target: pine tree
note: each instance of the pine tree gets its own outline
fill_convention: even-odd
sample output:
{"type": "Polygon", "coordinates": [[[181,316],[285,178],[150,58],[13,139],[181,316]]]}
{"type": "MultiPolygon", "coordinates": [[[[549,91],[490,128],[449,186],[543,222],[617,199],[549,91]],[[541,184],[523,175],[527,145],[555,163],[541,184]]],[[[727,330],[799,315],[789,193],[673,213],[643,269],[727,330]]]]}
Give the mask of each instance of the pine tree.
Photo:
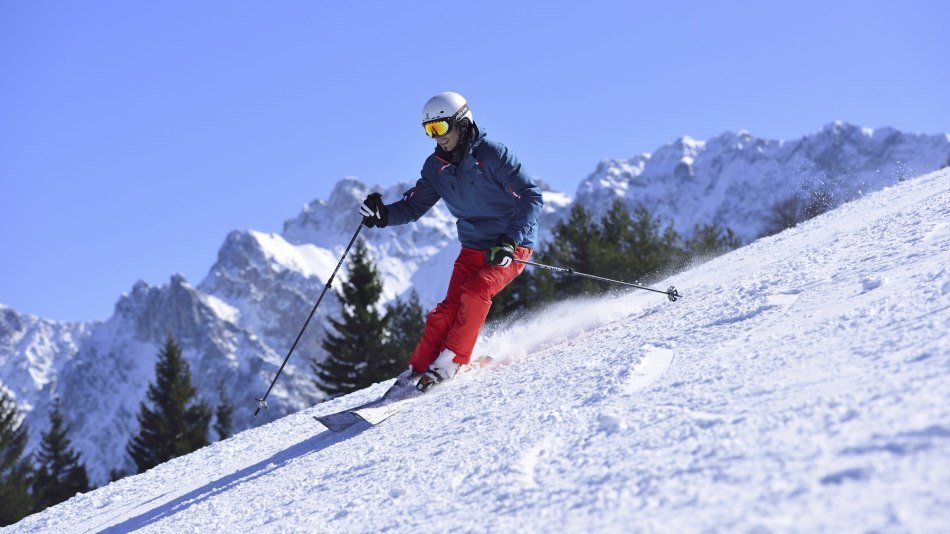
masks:
{"type": "Polygon", "coordinates": [[[716,225],[708,224],[703,226],[696,225],[693,235],[686,242],[686,249],[691,260],[699,258],[707,258],[720,255],[735,249],[741,246],[741,241],[729,227],[723,229],[716,225]]]}
{"type": "MultiPolygon", "coordinates": [[[[545,260],[558,267],[570,267],[577,271],[596,275],[595,255],[591,252],[601,246],[602,238],[599,227],[593,222],[592,214],[579,204],[573,204],[568,221],[558,221],[553,232],[553,241],[542,248],[542,255],[545,260]]],[[[570,295],[597,293],[603,291],[600,283],[589,279],[568,275],[555,275],[554,280],[554,289],[559,298],[570,295]]]]}
{"type": "Polygon", "coordinates": [[[148,403],[141,403],[138,418],[140,429],[127,446],[127,451],[135,463],[139,474],[161,463],[208,445],[208,430],[211,414],[209,407],[196,399],[196,389],[192,386],[189,367],[182,357],[181,347],[169,336],[158,356],[155,382],[149,385],[147,396],[148,403]]]}
{"type": "Polygon", "coordinates": [[[65,422],[58,397],[54,402],[53,410],[49,413],[50,427],[49,432],[43,433],[38,456],[38,466],[33,483],[33,494],[35,501],[34,511],[38,512],[68,499],[78,493],[85,493],[91,489],[85,466],[80,462],[79,454],[73,451],[68,435],[70,428],[65,422]]]}
{"type": "Polygon", "coordinates": [[[226,439],[232,435],[233,427],[232,417],[233,411],[233,406],[230,401],[226,398],[224,385],[223,382],[219,384],[218,391],[219,401],[215,411],[215,419],[214,428],[219,441],[226,439]]]}
{"type": "MultiPolygon", "coordinates": [[[[598,225],[587,210],[579,205],[574,205],[567,220],[558,222],[552,232],[552,241],[543,244],[537,252],[537,262],[622,281],[646,283],[671,269],[682,266],[686,260],[686,252],[680,245],[680,237],[669,224],[664,229],[660,221],[642,204],[631,214],[622,200],[617,199],[598,225]]],[[[579,294],[594,295],[621,288],[617,286],[568,274],[536,269],[518,278],[494,299],[490,318],[496,318],[514,311],[534,308],[544,303],[579,294]]],[[[723,243],[730,243],[730,233],[723,238],[723,243]]]]}
{"type": "Polygon", "coordinates": [[[382,381],[397,375],[407,368],[409,358],[423,334],[425,323],[425,316],[417,293],[413,290],[407,303],[399,300],[387,306],[386,310],[387,334],[383,356],[377,365],[379,370],[376,374],[375,381],[382,381]]]}
{"type": "Polygon", "coordinates": [[[663,272],[675,267],[681,266],[685,261],[685,253],[678,245],[680,238],[670,224],[663,230],[661,220],[653,215],[645,206],[639,205],[634,211],[627,247],[629,260],[632,265],[632,277],[636,280],[647,283],[660,276],[663,272]]]}
{"type": "Polygon", "coordinates": [[[318,379],[316,385],[330,396],[334,397],[364,388],[376,382],[379,372],[376,367],[385,351],[386,318],[381,315],[376,306],[382,296],[382,283],[377,270],[369,258],[365,245],[362,240],[358,242],[349,267],[349,277],[342,287],[342,298],[343,308],[341,320],[329,319],[333,332],[328,331],[322,345],[329,355],[321,362],[312,361],[311,364],[318,379]]]}
{"type": "Polygon", "coordinates": [[[120,468],[114,468],[109,471],[109,482],[115,482],[124,478],[130,475],[130,473],[128,473],[124,470],[120,468]]]}
{"type": "Polygon", "coordinates": [[[633,221],[627,208],[621,199],[617,199],[601,221],[601,230],[600,234],[602,238],[595,249],[590,252],[593,256],[591,263],[593,268],[597,269],[599,276],[633,282],[638,279],[642,274],[637,267],[635,252],[632,248],[634,240],[633,235],[633,221]]]}
{"type": "Polygon", "coordinates": [[[34,501],[29,491],[31,474],[30,458],[22,458],[28,438],[26,425],[21,422],[14,402],[4,392],[0,392],[0,527],[12,524],[30,513],[34,501]]]}
{"type": "Polygon", "coordinates": [[[761,237],[773,235],[781,232],[798,224],[802,219],[800,215],[802,201],[799,196],[796,194],[775,203],[766,219],[766,223],[761,237]]]}

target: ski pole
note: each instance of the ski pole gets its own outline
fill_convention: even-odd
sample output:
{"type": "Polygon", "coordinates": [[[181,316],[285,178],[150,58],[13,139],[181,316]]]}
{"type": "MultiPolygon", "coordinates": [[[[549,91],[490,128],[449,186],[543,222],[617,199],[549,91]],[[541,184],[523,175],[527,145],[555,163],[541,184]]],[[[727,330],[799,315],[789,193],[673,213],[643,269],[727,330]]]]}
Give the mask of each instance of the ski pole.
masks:
{"type": "Polygon", "coordinates": [[[297,336],[277,373],[263,397],[259,399],[254,399],[258,402],[258,406],[254,414],[255,418],[262,408],[267,410],[268,406],[266,400],[288,361],[295,349],[326,293],[329,289],[335,276],[342,265],[349,251],[363,227],[362,221],[347,246],[339,262],[327,282],[323,290],[310,313],[306,321],[297,336]]]}
{"type": "Polygon", "coordinates": [[[576,271],[572,268],[562,268],[524,260],[514,259],[513,261],[524,264],[544,268],[550,270],[583,277],[591,279],[623,285],[658,293],[666,294],[669,300],[675,302],[681,295],[674,286],[671,286],[665,291],[650,288],[630,283],[583,273],[576,271]]]}

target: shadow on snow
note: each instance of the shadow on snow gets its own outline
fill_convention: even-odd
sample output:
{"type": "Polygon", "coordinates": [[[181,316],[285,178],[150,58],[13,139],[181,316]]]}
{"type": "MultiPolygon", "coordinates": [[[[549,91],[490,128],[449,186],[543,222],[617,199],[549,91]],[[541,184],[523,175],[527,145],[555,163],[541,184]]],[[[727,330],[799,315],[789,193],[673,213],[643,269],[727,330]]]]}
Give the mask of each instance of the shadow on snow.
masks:
{"type": "Polygon", "coordinates": [[[287,449],[283,450],[264,460],[206,484],[188,493],[108,528],[102,531],[109,534],[130,532],[147,526],[186,510],[218,494],[227,492],[240,485],[257,479],[286,465],[290,462],[307,454],[320,451],[356,436],[372,426],[367,423],[359,423],[342,432],[336,433],[325,431],[315,435],[287,449]]]}

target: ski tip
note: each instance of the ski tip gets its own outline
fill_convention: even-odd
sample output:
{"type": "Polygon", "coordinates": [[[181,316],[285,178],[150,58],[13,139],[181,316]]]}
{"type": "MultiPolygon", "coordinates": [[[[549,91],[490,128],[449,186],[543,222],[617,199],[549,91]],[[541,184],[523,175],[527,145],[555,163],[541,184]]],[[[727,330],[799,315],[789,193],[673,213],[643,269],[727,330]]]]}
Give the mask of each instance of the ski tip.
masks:
{"type": "Polygon", "coordinates": [[[332,414],[329,416],[313,416],[316,421],[332,432],[336,433],[345,430],[354,424],[359,421],[355,416],[346,412],[348,416],[340,417],[339,416],[344,414],[332,414]]]}

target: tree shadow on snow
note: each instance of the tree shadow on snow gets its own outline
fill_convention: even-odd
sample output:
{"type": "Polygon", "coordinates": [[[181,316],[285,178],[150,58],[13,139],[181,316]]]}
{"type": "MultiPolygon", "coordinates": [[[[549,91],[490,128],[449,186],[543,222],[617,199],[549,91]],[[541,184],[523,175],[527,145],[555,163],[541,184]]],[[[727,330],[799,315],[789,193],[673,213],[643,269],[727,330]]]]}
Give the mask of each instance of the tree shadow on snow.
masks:
{"type": "Polygon", "coordinates": [[[108,528],[102,532],[110,534],[129,532],[142,528],[184,511],[218,494],[227,492],[240,485],[252,481],[281,468],[295,459],[310,453],[317,452],[356,436],[373,426],[366,423],[359,423],[339,433],[324,431],[255,464],[208,483],[203,486],[163,504],[108,528]]]}

